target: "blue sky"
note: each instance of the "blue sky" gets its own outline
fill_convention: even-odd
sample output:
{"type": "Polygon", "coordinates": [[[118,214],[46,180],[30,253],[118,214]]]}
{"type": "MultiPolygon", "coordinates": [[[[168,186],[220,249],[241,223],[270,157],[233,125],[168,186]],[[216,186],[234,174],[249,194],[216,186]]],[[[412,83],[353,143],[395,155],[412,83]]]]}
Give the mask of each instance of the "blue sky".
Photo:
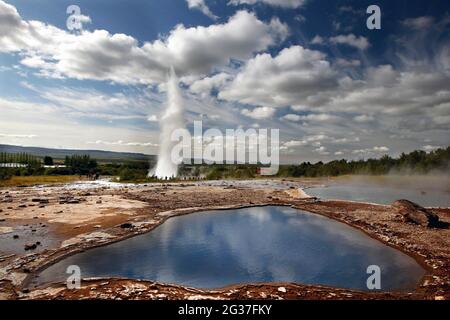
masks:
{"type": "Polygon", "coordinates": [[[205,128],[280,128],[282,160],[286,162],[376,157],[386,153],[393,155],[417,149],[429,150],[449,145],[450,107],[450,6],[448,1],[282,0],[197,0],[138,1],[99,0],[95,1],[0,0],[0,143],[49,147],[82,148],[157,153],[159,141],[158,119],[164,107],[166,72],[172,65],[180,78],[185,102],[186,127],[191,128],[193,120],[203,120],[205,128]],[[68,31],[66,7],[77,4],[86,21],[81,32],[68,31]],[[366,8],[373,3],[381,8],[381,30],[368,30],[366,8]]]}

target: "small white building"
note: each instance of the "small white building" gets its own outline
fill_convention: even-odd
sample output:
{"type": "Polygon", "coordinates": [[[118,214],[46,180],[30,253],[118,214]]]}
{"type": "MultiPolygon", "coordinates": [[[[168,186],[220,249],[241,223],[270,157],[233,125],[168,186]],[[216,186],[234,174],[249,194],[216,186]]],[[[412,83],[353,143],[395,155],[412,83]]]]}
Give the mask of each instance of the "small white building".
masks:
{"type": "Polygon", "coordinates": [[[0,167],[7,168],[23,168],[27,167],[27,164],[13,163],[0,163],[0,167]]]}

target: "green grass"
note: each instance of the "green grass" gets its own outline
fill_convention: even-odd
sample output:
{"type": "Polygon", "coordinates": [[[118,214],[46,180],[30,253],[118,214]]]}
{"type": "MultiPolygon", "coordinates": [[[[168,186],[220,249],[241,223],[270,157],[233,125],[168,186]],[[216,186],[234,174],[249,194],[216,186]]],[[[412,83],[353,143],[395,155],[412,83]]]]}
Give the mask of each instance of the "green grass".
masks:
{"type": "Polygon", "coordinates": [[[78,175],[71,175],[67,176],[14,176],[8,179],[4,180],[0,180],[0,187],[5,187],[26,186],[31,186],[45,184],[52,184],[67,183],[82,180],[78,175]]]}

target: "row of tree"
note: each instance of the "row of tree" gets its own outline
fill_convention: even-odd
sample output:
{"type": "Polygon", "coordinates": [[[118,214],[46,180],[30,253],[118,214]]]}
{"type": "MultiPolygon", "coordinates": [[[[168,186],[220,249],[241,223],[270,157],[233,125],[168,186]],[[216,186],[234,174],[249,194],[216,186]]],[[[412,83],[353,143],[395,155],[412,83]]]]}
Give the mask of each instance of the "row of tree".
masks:
{"type": "Polygon", "coordinates": [[[79,175],[91,174],[95,173],[96,169],[98,165],[96,160],[95,159],[91,159],[89,155],[73,155],[71,156],[66,156],[65,158],[64,165],[73,172],[71,173],[74,174],[81,174],[79,175]]]}
{"type": "Polygon", "coordinates": [[[7,164],[13,165],[17,164],[31,166],[36,166],[40,164],[41,163],[40,159],[36,156],[26,153],[12,153],[0,152],[0,164],[8,165],[7,164]]]}
{"type": "Polygon", "coordinates": [[[67,156],[64,162],[64,166],[59,166],[53,167],[54,162],[52,158],[48,156],[44,157],[42,160],[36,156],[24,153],[11,154],[2,152],[0,155],[0,179],[7,179],[12,176],[24,176],[47,175],[88,175],[92,176],[98,173],[97,167],[98,165],[96,160],[91,159],[89,155],[79,155],[67,156]],[[42,165],[48,166],[50,167],[45,167],[42,165]]]}
{"type": "MultiPolygon", "coordinates": [[[[450,146],[445,149],[438,149],[429,153],[422,151],[414,151],[408,154],[402,153],[397,159],[386,155],[378,159],[350,161],[344,159],[332,161],[327,163],[320,162],[316,163],[304,162],[297,165],[282,165],[278,173],[278,177],[307,177],[334,176],[352,174],[362,174],[379,175],[393,173],[418,174],[426,174],[433,171],[445,172],[450,175],[450,146]]],[[[88,155],[74,155],[66,157],[64,163],[65,167],[44,168],[41,161],[38,157],[27,154],[16,154],[0,153],[0,164],[9,163],[23,164],[23,167],[15,168],[0,167],[0,179],[4,179],[13,175],[71,175],[75,174],[82,175],[91,175],[96,174],[118,176],[124,181],[145,180],[150,166],[148,162],[144,161],[104,164],[100,165],[88,155]]],[[[180,175],[203,177],[207,179],[229,179],[252,178],[258,175],[258,166],[254,165],[200,165],[198,166],[180,166],[180,175]]],[[[44,165],[53,165],[53,159],[45,156],[44,165]]]]}
{"type": "Polygon", "coordinates": [[[378,159],[359,160],[357,161],[337,160],[326,163],[320,162],[313,164],[309,162],[305,162],[298,165],[290,165],[281,167],[278,175],[286,177],[299,177],[303,176],[307,177],[330,176],[334,176],[350,174],[362,174],[379,175],[393,173],[420,174],[426,174],[435,171],[450,173],[450,146],[445,149],[438,149],[428,153],[424,151],[417,150],[407,154],[403,153],[396,159],[386,155],[378,159]]]}

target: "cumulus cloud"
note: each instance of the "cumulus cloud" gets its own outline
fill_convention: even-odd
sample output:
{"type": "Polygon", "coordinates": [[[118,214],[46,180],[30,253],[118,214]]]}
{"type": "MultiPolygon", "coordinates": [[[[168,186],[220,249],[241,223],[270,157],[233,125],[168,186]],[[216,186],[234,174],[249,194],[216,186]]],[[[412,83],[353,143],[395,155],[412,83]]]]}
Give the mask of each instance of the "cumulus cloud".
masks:
{"type": "MultiPolygon", "coordinates": [[[[399,125],[415,129],[438,128],[449,124],[450,107],[450,90],[448,86],[450,79],[449,75],[436,71],[415,71],[403,72],[395,71],[390,67],[380,66],[367,75],[365,82],[357,84],[349,90],[334,97],[327,105],[324,109],[338,110],[348,112],[359,112],[364,111],[372,115],[376,114],[380,117],[386,116],[399,118],[399,125]],[[418,119],[423,121],[417,123],[418,119]]],[[[354,120],[362,122],[372,119],[361,117],[354,120]]]]}
{"type": "MultiPolygon", "coordinates": [[[[143,43],[125,34],[112,34],[104,30],[84,31],[74,34],[41,22],[24,20],[14,7],[0,0],[0,51],[13,54],[20,59],[21,69],[46,77],[102,80],[126,84],[151,84],[149,91],[166,80],[167,70],[172,64],[187,88],[184,93],[187,103],[186,121],[200,118],[215,125],[233,125],[252,126],[257,118],[259,127],[282,127],[283,150],[301,149],[304,159],[312,160],[320,154],[323,160],[328,155],[349,157],[354,156],[379,156],[392,150],[410,150],[421,148],[429,150],[438,145],[446,146],[450,121],[450,46],[444,32],[448,22],[430,19],[407,19],[400,23],[405,27],[386,41],[392,41],[388,54],[383,56],[390,64],[376,65],[367,60],[364,52],[352,50],[346,58],[327,56],[318,45],[314,50],[295,45],[285,48],[277,46],[289,35],[289,28],[277,18],[267,21],[260,20],[254,13],[240,10],[226,21],[208,26],[188,27],[180,24],[158,39],[143,43]],[[408,26],[417,31],[408,33],[408,26]]],[[[130,120],[134,120],[133,125],[154,129],[159,107],[162,103],[164,86],[149,99],[122,93],[105,93],[90,89],[55,87],[51,89],[40,87],[35,83],[22,85],[40,95],[40,102],[27,102],[18,97],[0,98],[0,108],[7,111],[7,118],[20,119],[27,116],[40,119],[53,118],[52,129],[64,117],[73,124],[73,132],[79,132],[76,126],[88,117],[104,125],[106,121],[123,120],[122,124],[129,128],[130,120]]],[[[367,38],[350,34],[341,34],[331,38],[317,36],[309,43],[319,45],[344,45],[363,50],[371,48],[367,38]]],[[[127,149],[127,142],[120,140],[124,136],[138,136],[141,132],[120,135],[113,130],[98,137],[83,136],[82,141],[101,139],[114,149],[127,149]]],[[[0,119],[5,132],[16,132],[15,127],[4,119],[0,119]]],[[[39,141],[46,130],[38,131],[30,126],[25,132],[33,132],[40,136],[31,142],[39,141]]],[[[27,124],[35,125],[36,119],[32,119],[27,124]]],[[[264,1],[248,0],[247,4],[264,1]]],[[[97,131],[104,132],[106,125],[97,131]]]]}
{"type": "Polygon", "coordinates": [[[301,120],[303,118],[299,115],[295,114],[287,114],[283,116],[282,119],[294,122],[297,122],[301,120]]]}
{"type": "Polygon", "coordinates": [[[221,89],[226,83],[232,79],[232,75],[222,72],[210,77],[205,77],[201,79],[197,80],[194,81],[190,86],[190,90],[195,93],[202,94],[208,94],[210,93],[212,89],[221,89]]]}
{"type": "Polygon", "coordinates": [[[324,144],[333,145],[339,145],[358,142],[360,141],[358,137],[350,138],[343,137],[337,138],[339,137],[334,137],[321,133],[314,135],[306,136],[301,139],[297,140],[290,140],[286,142],[282,143],[281,148],[282,150],[286,150],[294,148],[303,147],[313,147],[313,150],[322,154],[322,155],[329,154],[327,147],[324,146],[324,144]]]}
{"type": "Polygon", "coordinates": [[[373,149],[373,151],[378,152],[388,152],[389,150],[389,148],[384,146],[375,146],[373,149]]]}
{"type": "Polygon", "coordinates": [[[22,19],[15,7],[0,0],[0,52],[20,52],[23,57],[21,63],[31,68],[37,69],[41,76],[59,78],[68,77],[82,80],[87,79],[112,81],[125,84],[153,84],[165,81],[167,71],[172,65],[180,76],[207,74],[213,67],[228,64],[231,58],[248,59],[256,52],[262,51],[284,39],[288,33],[288,27],[275,18],[269,23],[262,22],[252,13],[240,10],[225,23],[212,25],[206,27],[200,26],[187,28],[179,24],[164,38],[140,45],[136,38],[123,34],[111,34],[104,30],[83,31],[79,34],[72,34],[50,25],[36,21],[27,21],[22,19]]]}
{"type": "Polygon", "coordinates": [[[375,146],[371,148],[359,149],[353,150],[352,153],[355,154],[368,155],[376,153],[386,153],[390,150],[388,147],[384,146],[375,146]]]}
{"type": "Polygon", "coordinates": [[[314,149],[314,151],[320,154],[321,155],[329,155],[329,152],[328,152],[326,147],[322,146],[319,147],[314,149]]]}
{"type": "Polygon", "coordinates": [[[331,67],[329,62],[325,60],[325,56],[322,52],[306,49],[300,46],[292,46],[282,50],[277,56],[273,57],[266,53],[258,55],[247,63],[241,72],[236,76],[234,80],[218,94],[221,99],[237,101],[244,103],[272,107],[292,106],[295,102],[302,101],[319,92],[324,92],[337,87],[336,75],[331,67]]]}
{"type": "Polygon", "coordinates": [[[204,0],[186,0],[189,8],[192,9],[200,10],[201,12],[210,18],[214,20],[218,19],[218,17],[212,13],[210,9],[206,4],[204,0]]]}
{"type": "Polygon", "coordinates": [[[269,5],[281,7],[286,8],[298,8],[304,5],[307,1],[308,0],[230,0],[229,4],[235,5],[246,4],[250,4],[250,5],[258,3],[263,3],[269,5]]]}
{"type": "Polygon", "coordinates": [[[334,115],[326,114],[313,114],[303,115],[291,114],[287,114],[282,117],[282,119],[294,122],[304,121],[325,122],[332,122],[342,120],[340,117],[334,115]]]}
{"type": "Polygon", "coordinates": [[[361,61],[356,59],[351,59],[337,58],[335,63],[339,66],[342,67],[358,67],[361,65],[361,61]]]}
{"type": "Polygon", "coordinates": [[[242,109],[241,113],[246,116],[255,119],[265,119],[269,118],[273,116],[275,112],[275,109],[270,107],[257,107],[252,110],[246,109],[242,109]]]}
{"type": "Polygon", "coordinates": [[[427,151],[425,152],[430,152],[440,148],[442,148],[442,146],[426,145],[422,147],[422,150],[427,151]]]}
{"type": "Polygon", "coordinates": [[[350,34],[346,35],[340,35],[332,37],[329,38],[329,41],[334,44],[341,44],[346,45],[357,48],[358,49],[363,50],[367,49],[370,45],[370,44],[367,38],[362,36],[356,36],[353,34],[350,34]]]}
{"type": "MultiPolygon", "coordinates": [[[[227,82],[217,96],[222,99],[260,107],[281,108],[290,106],[294,111],[301,111],[307,114],[302,116],[289,114],[281,119],[295,122],[308,120],[313,121],[340,120],[330,115],[338,113],[357,124],[378,123],[384,122],[398,129],[421,131],[436,129],[446,130],[450,124],[450,74],[442,70],[436,70],[432,68],[416,68],[397,70],[391,65],[381,65],[364,69],[360,78],[350,78],[339,70],[343,63],[338,60],[332,65],[321,51],[306,49],[300,46],[292,46],[282,50],[278,55],[272,56],[266,53],[257,55],[242,66],[233,80],[227,82]]],[[[349,62],[356,66],[358,62],[349,62]]]]}

